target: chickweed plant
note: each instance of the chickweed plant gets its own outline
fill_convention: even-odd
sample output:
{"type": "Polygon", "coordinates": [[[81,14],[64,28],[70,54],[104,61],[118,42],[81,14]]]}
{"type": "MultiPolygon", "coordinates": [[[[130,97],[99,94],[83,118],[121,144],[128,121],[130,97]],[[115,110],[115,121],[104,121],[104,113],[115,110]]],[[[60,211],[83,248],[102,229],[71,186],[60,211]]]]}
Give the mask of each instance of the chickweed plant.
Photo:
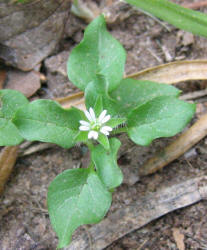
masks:
{"type": "Polygon", "coordinates": [[[139,145],[147,146],[156,138],[173,136],[182,130],[191,119],[195,111],[195,105],[178,99],[180,90],[172,86],[148,81],[140,81],[132,79],[123,78],[126,55],[123,46],[107,32],[104,16],[100,15],[86,28],[83,40],[72,51],[68,60],[67,69],[69,78],[80,90],[84,91],[86,112],[73,107],[68,109],[63,109],[56,101],[43,99],[30,102],[19,92],[7,89],[0,91],[1,108],[0,113],[0,146],[20,144],[23,140],[47,142],[54,143],[64,148],[70,148],[79,143],[87,145],[90,152],[91,159],[88,168],[68,169],[57,176],[49,185],[47,201],[49,214],[52,226],[59,238],[58,249],[70,244],[72,234],[76,228],[84,224],[91,224],[100,222],[109,210],[112,200],[112,194],[117,186],[121,185],[123,178],[122,172],[117,164],[117,153],[122,143],[116,138],[116,134],[126,133],[133,142],[139,145]]]}

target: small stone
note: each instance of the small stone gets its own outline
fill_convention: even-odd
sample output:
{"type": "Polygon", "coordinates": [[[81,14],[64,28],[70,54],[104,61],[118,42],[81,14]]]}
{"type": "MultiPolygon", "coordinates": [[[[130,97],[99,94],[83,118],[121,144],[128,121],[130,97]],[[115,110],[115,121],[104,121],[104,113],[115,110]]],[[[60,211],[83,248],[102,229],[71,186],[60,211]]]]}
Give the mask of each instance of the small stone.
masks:
{"type": "Polygon", "coordinates": [[[0,57],[7,65],[11,65],[24,71],[28,71],[32,69],[55,50],[60,40],[64,35],[64,24],[68,17],[68,11],[70,10],[71,0],[59,1],[61,0],[50,0],[38,1],[32,0],[27,5],[23,4],[19,5],[7,3],[4,1],[0,3],[0,31],[1,35],[0,40],[0,57]]]}
{"type": "Polygon", "coordinates": [[[183,36],[183,41],[182,42],[184,46],[186,46],[190,45],[194,43],[194,37],[192,33],[186,32],[185,32],[183,36]]]}
{"type": "Polygon", "coordinates": [[[40,87],[40,77],[39,72],[32,71],[30,72],[24,72],[17,70],[10,70],[12,71],[8,71],[7,78],[5,86],[6,89],[12,89],[17,90],[21,92],[27,97],[29,97],[33,95],[40,87]]]}
{"type": "Polygon", "coordinates": [[[69,52],[68,51],[64,51],[60,53],[45,60],[45,66],[47,70],[51,73],[59,73],[64,76],[67,77],[67,75],[66,64],[69,56],[69,52]]]}
{"type": "Polygon", "coordinates": [[[197,153],[195,148],[193,148],[191,149],[184,154],[184,158],[186,159],[197,156],[197,153]]]}
{"type": "Polygon", "coordinates": [[[124,178],[123,183],[128,184],[126,185],[132,186],[137,182],[138,182],[140,178],[139,177],[137,168],[129,166],[126,166],[122,167],[122,170],[124,178]]]}

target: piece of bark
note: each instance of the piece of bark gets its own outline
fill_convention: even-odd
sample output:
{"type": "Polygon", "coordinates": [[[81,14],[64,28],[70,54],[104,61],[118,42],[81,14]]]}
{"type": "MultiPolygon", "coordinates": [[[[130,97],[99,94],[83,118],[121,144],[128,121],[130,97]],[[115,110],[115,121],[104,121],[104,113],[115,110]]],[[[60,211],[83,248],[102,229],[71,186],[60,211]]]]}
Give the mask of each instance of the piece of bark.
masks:
{"type": "Polygon", "coordinates": [[[179,228],[173,228],[172,230],[174,239],[176,243],[178,249],[181,250],[185,250],[184,237],[184,235],[180,232],[179,228]]]}
{"type": "Polygon", "coordinates": [[[162,150],[158,152],[151,158],[141,167],[139,171],[139,175],[142,176],[148,175],[154,173],[159,170],[166,166],[169,163],[176,159],[188,150],[197,143],[203,138],[207,135],[207,114],[205,114],[191,127],[186,131],[182,134],[173,142],[165,148],[162,150]]]}
{"type": "Polygon", "coordinates": [[[0,154],[0,195],[2,191],[3,191],[5,183],[6,183],[12,171],[14,165],[16,161],[18,154],[18,146],[9,146],[11,147],[7,147],[3,148],[0,154]]]}
{"type": "Polygon", "coordinates": [[[111,214],[108,217],[98,224],[95,225],[88,229],[88,233],[84,233],[80,234],[77,238],[73,240],[69,246],[64,248],[64,250],[74,250],[78,249],[82,250],[86,250],[90,249],[88,234],[91,236],[93,249],[100,250],[104,249],[112,243],[117,240],[129,233],[140,228],[150,222],[168,213],[173,211],[193,204],[207,198],[207,176],[202,178],[197,178],[186,181],[158,191],[147,196],[139,198],[134,202],[126,207],[122,208],[111,214]]]}

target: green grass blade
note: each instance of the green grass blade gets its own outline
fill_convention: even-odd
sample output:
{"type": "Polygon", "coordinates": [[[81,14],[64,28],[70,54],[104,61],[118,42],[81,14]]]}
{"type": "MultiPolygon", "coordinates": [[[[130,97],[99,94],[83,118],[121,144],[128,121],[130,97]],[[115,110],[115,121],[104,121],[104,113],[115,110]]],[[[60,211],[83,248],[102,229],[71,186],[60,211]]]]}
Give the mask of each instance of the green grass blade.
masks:
{"type": "Polygon", "coordinates": [[[193,33],[194,34],[202,36],[207,37],[207,15],[203,13],[189,9],[183,7],[177,4],[171,2],[167,0],[124,0],[127,2],[163,20],[177,27],[177,28],[185,30],[193,33]]]}

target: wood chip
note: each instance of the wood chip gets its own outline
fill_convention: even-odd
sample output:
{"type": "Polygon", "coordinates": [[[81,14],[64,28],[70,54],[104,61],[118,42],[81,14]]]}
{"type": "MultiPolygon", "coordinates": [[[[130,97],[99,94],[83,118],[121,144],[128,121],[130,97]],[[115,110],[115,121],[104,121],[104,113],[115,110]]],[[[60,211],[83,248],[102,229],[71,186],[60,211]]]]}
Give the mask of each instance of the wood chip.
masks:
{"type": "Polygon", "coordinates": [[[173,233],[173,236],[176,243],[178,249],[181,250],[185,250],[184,239],[184,235],[180,232],[179,228],[174,228],[172,229],[173,233]]]}
{"type": "Polygon", "coordinates": [[[63,248],[66,250],[76,250],[74,249],[88,250],[90,246],[88,237],[88,233],[91,235],[93,249],[100,250],[104,249],[115,241],[119,239],[129,233],[142,227],[148,223],[168,213],[173,211],[193,204],[207,198],[207,176],[202,178],[197,178],[186,181],[158,191],[144,197],[138,197],[136,201],[125,207],[118,210],[114,213],[108,215],[108,217],[98,224],[94,225],[90,228],[89,228],[87,233],[83,232],[74,240],[72,242],[69,247],[63,248]],[[202,188],[199,187],[202,182],[202,188]]]}

